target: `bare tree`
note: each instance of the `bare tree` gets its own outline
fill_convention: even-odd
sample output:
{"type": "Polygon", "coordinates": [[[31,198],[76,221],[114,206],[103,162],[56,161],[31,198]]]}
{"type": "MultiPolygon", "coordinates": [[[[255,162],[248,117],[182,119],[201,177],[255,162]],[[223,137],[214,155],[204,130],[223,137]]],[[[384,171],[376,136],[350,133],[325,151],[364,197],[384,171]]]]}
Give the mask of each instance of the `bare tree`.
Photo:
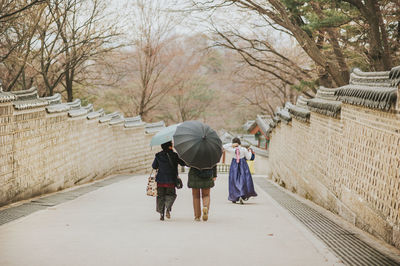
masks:
{"type": "Polygon", "coordinates": [[[38,4],[45,2],[45,0],[20,1],[18,0],[2,0],[0,3],[0,24],[8,21],[14,18],[19,15],[25,11],[38,4]]]}
{"type": "Polygon", "coordinates": [[[34,48],[37,44],[37,26],[44,9],[44,5],[34,5],[20,7],[23,4],[16,1],[13,3],[7,3],[8,8],[15,8],[7,11],[13,16],[4,16],[7,20],[0,22],[1,33],[0,34],[0,48],[1,54],[0,59],[1,77],[3,81],[3,86],[4,90],[9,91],[15,87],[25,89],[29,88],[33,82],[33,77],[37,74],[33,71],[31,63],[35,55],[34,48]],[[19,12],[14,11],[15,9],[19,12]]]}
{"type": "MultiPolygon", "coordinates": [[[[286,55],[284,50],[280,51],[274,47],[273,42],[254,33],[250,33],[254,36],[248,37],[237,30],[230,30],[223,32],[214,26],[214,31],[217,37],[214,45],[230,49],[236,51],[241,56],[242,60],[257,71],[265,72],[265,76],[274,79],[278,79],[282,83],[289,86],[293,86],[297,84],[301,81],[311,81],[314,77],[307,68],[306,70],[307,65],[302,65],[297,62],[286,55]]],[[[314,94],[316,91],[313,86],[302,91],[309,96],[307,90],[311,89],[314,94]]],[[[285,50],[294,48],[289,47],[285,47],[285,50]]]]}
{"type": "Polygon", "coordinates": [[[399,52],[398,31],[400,23],[398,23],[399,11],[399,0],[382,1],[366,0],[318,1],[281,1],[277,0],[259,1],[255,0],[215,1],[193,1],[196,10],[211,11],[222,9],[229,11],[254,14],[256,18],[245,21],[257,28],[272,28],[294,38],[302,48],[315,63],[321,85],[328,86],[341,86],[348,83],[350,67],[360,67],[367,70],[389,70],[394,63],[399,62],[396,56],[399,52]]]}
{"type": "Polygon", "coordinates": [[[269,74],[259,70],[255,70],[248,66],[242,64],[234,73],[234,79],[238,86],[235,90],[236,94],[247,101],[252,106],[256,106],[260,113],[268,114],[272,115],[275,111],[277,106],[284,106],[286,102],[294,102],[297,97],[301,92],[296,91],[292,88],[284,81],[280,80],[269,74]]]}
{"type": "Polygon", "coordinates": [[[98,58],[115,49],[120,46],[114,43],[115,37],[119,35],[116,30],[115,23],[108,23],[105,19],[105,13],[106,3],[101,0],[92,0],[88,1],[80,0],[56,0],[48,3],[48,9],[41,28],[40,29],[41,42],[40,53],[40,66],[39,71],[42,76],[50,96],[54,93],[54,89],[59,85],[63,87],[67,94],[68,101],[73,101],[73,88],[75,84],[83,83],[87,80],[85,74],[96,61],[98,58]]]}
{"type": "Polygon", "coordinates": [[[133,12],[131,15],[134,20],[132,29],[134,36],[132,43],[133,50],[132,55],[132,70],[129,88],[131,94],[132,104],[135,113],[145,117],[153,110],[159,107],[164,97],[180,82],[179,77],[179,72],[175,72],[171,70],[171,64],[179,55],[174,47],[178,39],[174,32],[174,27],[180,22],[176,15],[169,12],[163,8],[165,1],[152,1],[136,0],[133,12]]]}
{"type": "Polygon", "coordinates": [[[203,70],[209,57],[205,48],[207,37],[201,34],[200,34],[189,37],[187,37],[175,45],[178,51],[179,57],[172,63],[171,67],[173,71],[179,73],[179,82],[170,93],[170,99],[166,109],[164,107],[164,113],[161,117],[176,123],[189,120],[195,120],[203,118],[207,115],[207,110],[214,100],[215,94],[214,90],[210,88],[211,81],[209,75],[203,70]]]}
{"type": "Polygon", "coordinates": [[[36,1],[16,1],[1,1],[0,12],[4,21],[0,21],[0,27],[4,30],[0,34],[0,43],[2,76],[6,90],[26,88],[33,84],[42,89],[41,94],[46,95],[51,95],[55,92],[66,92],[66,98],[71,102],[73,98],[73,89],[76,84],[86,85],[92,81],[89,76],[97,60],[101,59],[104,55],[120,46],[114,39],[118,35],[116,28],[116,21],[111,21],[108,17],[105,0],[70,0],[36,1]]]}

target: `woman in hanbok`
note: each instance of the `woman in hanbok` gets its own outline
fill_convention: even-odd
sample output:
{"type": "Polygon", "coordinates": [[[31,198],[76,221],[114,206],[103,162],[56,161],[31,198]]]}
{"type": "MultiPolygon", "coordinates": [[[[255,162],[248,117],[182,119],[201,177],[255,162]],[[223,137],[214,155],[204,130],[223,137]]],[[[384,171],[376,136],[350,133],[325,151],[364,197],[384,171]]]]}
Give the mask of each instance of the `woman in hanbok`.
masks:
{"type": "Polygon", "coordinates": [[[244,200],[248,200],[251,196],[252,197],[258,196],[254,189],[254,186],[252,178],[249,167],[246,160],[250,160],[252,156],[252,152],[245,148],[241,146],[241,142],[239,138],[234,138],[231,143],[226,144],[223,146],[225,150],[233,155],[233,158],[230,166],[229,177],[229,195],[228,199],[234,203],[238,201],[242,204],[244,200]]]}

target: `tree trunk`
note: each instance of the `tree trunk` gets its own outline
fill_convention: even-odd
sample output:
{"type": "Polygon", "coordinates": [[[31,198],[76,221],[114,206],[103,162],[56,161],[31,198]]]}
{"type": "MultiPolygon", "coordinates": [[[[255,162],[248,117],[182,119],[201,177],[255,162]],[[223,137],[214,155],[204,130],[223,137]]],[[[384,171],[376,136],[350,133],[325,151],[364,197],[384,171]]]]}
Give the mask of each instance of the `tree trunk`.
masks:
{"type": "Polygon", "coordinates": [[[280,1],[274,0],[269,0],[270,4],[279,12],[280,17],[278,17],[267,10],[264,11],[266,16],[267,15],[278,24],[290,31],[303,49],[310,57],[314,62],[325,69],[330,75],[335,83],[336,86],[342,86],[347,84],[347,80],[344,79],[338,65],[328,59],[318,48],[316,44],[300,26],[293,23],[289,16],[285,7],[280,1]]]}
{"type": "Polygon", "coordinates": [[[382,13],[380,9],[379,5],[376,4],[377,8],[377,14],[379,21],[379,26],[381,33],[383,49],[384,53],[383,54],[383,61],[385,66],[385,70],[387,70],[391,69],[393,65],[392,62],[391,54],[388,42],[388,37],[387,33],[383,19],[382,13]]]}
{"type": "MultiPolygon", "coordinates": [[[[332,46],[334,55],[337,62],[340,68],[341,76],[342,74],[342,79],[348,82],[350,77],[350,73],[343,53],[339,44],[338,37],[337,29],[329,28],[329,26],[326,30],[326,31],[329,37],[329,41],[332,46]]],[[[325,17],[320,6],[318,2],[313,3],[313,1],[311,4],[319,19],[325,19],[325,17]]]]}
{"type": "Polygon", "coordinates": [[[379,71],[388,70],[391,68],[391,61],[389,48],[387,42],[387,34],[385,28],[382,32],[380,31],[384,28],[382,14],[379,7],[378,1],[374,0],[366,0],[363,2],[360,0],[342,0],[349,3],[358,9],[361,14],[369,25],[369,40],[370,48],[368,56],[375,71],[379,71]],[[384,47],[386,42],[386,49],[384,47]]]}
{"type": "Polygon", "coordinates": [[[65,88],[67,92],[67,100],[68,102],[72,102],[73,100],[73,95],[72,91],[73,79],[69,67],[67,67],[67,70],[65,72],[65,88]]]}

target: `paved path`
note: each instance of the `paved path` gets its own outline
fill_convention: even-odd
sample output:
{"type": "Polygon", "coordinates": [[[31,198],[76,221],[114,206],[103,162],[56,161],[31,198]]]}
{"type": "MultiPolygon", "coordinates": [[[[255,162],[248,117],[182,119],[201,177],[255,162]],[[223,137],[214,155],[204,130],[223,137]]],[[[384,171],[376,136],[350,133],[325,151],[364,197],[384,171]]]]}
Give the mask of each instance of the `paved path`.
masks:
{"type": "MultiPolygon", "coordinates": [[[[342,265],[339,260],[318,240],[294,218],[283,209],[262,190],[257,186],[258,197],[250,200],[244,205],[233,204],[227,201],[227,175],[222,175],[218,178],[216,187],[211,191],[211,208],[209,222],[194,222],[190,190],[186,188],[178,191],[178,197],[172,213],[172,219],[161,222],[155,210],[155,198],[145,196],[146,176],[137,176],[103,187],[70,201],[38,211],[32,214],[0,226],[0,265],[41,265],[217,265],[342,265]]],[[[185,184],[187,176],[183,176],[185,184]]]]}

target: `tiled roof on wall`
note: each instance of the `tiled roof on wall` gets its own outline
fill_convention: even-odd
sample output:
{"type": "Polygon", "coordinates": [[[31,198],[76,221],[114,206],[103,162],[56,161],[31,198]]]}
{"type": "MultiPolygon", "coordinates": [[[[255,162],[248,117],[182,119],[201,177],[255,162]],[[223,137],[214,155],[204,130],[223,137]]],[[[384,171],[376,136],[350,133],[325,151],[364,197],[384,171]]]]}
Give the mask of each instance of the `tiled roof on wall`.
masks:
{"type": "Polygon", "coordinates": [[[291,106],[291,104],[290,103],[286,103],[285,108],[278,107],[276,113],[279,118],[284,121],[288,123],[290,122],[292,118],[288,110],[291,106]]]}
{"type": "Polygon", "coordinates": [[[336,89],[324,88],[326,87],[321,86],[318,90],[315,98],[311,99],[307,102],[307,104],[310,110],[318,113],[334,117],[338,117],[340,113],[341,109],[341,102],[336,100],[335,93],[336,89]]]}
{"type": "Polygon", "coordinates": [[[87,116],[87,119],[90,120],[97,118],[98,118],[104,115],[104,110],[102,109],[98,109],[100,110],[90,112],[87,116]]]}
{"type": "MultiPolygon", "coordinates": [[[[158,121],[160,122],[150,123],[146,123],[145,126],[145,132],[148,133],[154,133],[158,132],[164,128],[165,128],[165,122],[163,121],[158,121]]],[[[140,119],[141,124],[144,124],[141,121],[140,119]]]]}
{"type": "Polygon", "coordinates": [[[350,84],[339,88],[334,92],[338,100],[351,104],[384,110],[389,110],[395,105],[397,98],[397,85],[399,82],[399,66],[390,71],[372,72],[364,72],[355,68],[350,77],[350,84]]]}
{"type": "Polygon", "coordinates": [[[109,121],[109,125],[113,125],[112,126],[114,125],[123,124],[125,123],[125,119],[123,115],[121,114],[116,115],[118,116],[111,117],[113,118],[109,121]]]}
{"type": "Polygon", "coordinates": [[[277,115],[276,115],[272,118],[275,124],[275,127],[280,121],[281,123],[281,120],[279,116],[277,115]]]}
{"type": "Polygon", "coordinates": [[[32,87],[32,88],[28,90],[14,91],[11,93],[15,95],[15,99],[13,102],[14,109],[21,110],[33,108],[42,107],[49,105],[49,101],[45,99],[41,98],[38,97],[37,89],[36,87],[32,87]]]}
{"type": "Polygon", "coordinates": [[[100,116],[99,123],[106,123],[111,121],[112,119],[113,118],[121,115],[120,114],[119,112],[112,112],[114,113],[107,114],[101,117],[100,116]]]}
{"type": "Polygon", "coordinates": [[[1,81],[0,82],[0,103],[9,102],[10,102],[16,99],[15,95],[9,92],[3,92],[1,81]]]}
{"type": "Polygon", "coordinates": [[[57,93],[51,96],[39,98],[37,88],[33,87],[28,90],[15,91],[11,92],[2,92],[1,81],[0,82],[0,103],[10,102],[16,110],[22,110],[41,107],[45,107],[45,110],[50,114],[61,113],[65,112],[70,118],[85,117],[89,120],[98,119],[98,123],[105,123],[112,126],[117,125],[122,125],[126,128],[138,127],[146,125],[146,132],[149,133],[153,133],[158,131],[165,126],[164,120],[156,123],[151,123],[147,124],[143,122],[140,115],[135,117],[125,118],[121,113],[117,112],[106,114],[102,108],[94,112],[93,104],[88,103],[85,107],[81,105],[82,103],[80,99],[76,99],[72,102],[62,103],[62,98],[61,94],[57,93]]]}
{"type": "Polygon", "coordinates": [[[392,68],[389,74],[389,79],[391,80],[391,84],[394,88],[395,87],[400,85],[400,66],[399,66],[392,68]]]}
{"type": "Polygon", "coordinates": [[[16,97],[16,99],[17,101],[32,100],[38,99],[37,87],[33,87],[27,90],[14,91],[12,92],[16,97]]]}
{"type": "Polygon", "coordinates": [[[308,122],[310,117],[310,112],[308,107],[307,104],[309,100],[309,99],[304,98],[303,96],[299,96],[297,100],[297,101],[296,105],[291,105],[288,109],[289,113],[294,117],[299,120],[304,122],[308,122]]]}
{"type": "Polygon", "coordinates": [[[89,104],[86,106],[73,109],[68,112],[68,116],[73,117],[78,117],[86,115],[91,112],[93,111],[93,105],[91,104],[89,104]]]}
{"type": "Polygon", "coordinates": [[[272,130],[275,126],[275,122],[273,120],[271,116],[267,115],[257,115],[256,122],[258,126],[263,133],[264,135],[268,136],[272,130]]]}
{"type": "Polygon", "coordinates": [[[52,96],[47,97],[43,97],[43,99],[47,100],[51,106],[52,105],[60,104],[62,103],[62,99],[61,94],[57,93],[52,96]]]}

